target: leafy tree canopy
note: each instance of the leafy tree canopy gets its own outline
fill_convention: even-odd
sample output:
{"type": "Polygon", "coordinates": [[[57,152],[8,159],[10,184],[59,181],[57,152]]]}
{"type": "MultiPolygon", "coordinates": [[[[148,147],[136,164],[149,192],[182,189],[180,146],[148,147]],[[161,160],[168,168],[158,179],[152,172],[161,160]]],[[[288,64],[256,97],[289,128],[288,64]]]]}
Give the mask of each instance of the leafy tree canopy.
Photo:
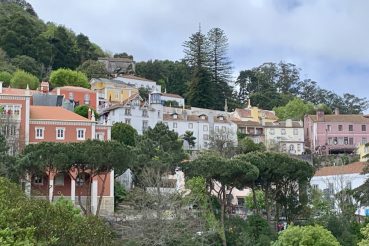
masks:
{"type": "Polygon", "coordinates": [[[30,89],[35,90],[39,85],[39,79],[35,76],[29,73],[22,70],[17,70],[13,75],[11,80],[10,83],[11,87],[16,88],[22,89],[26,89],[28,84],[30,89]]]}
{"type": "Polygon", "coordinates": [[[131,125],[123,123],[115,123],[112,128],[112,132],[111,133],[112,139],[129,146],[135,146],[138,133],[137,132],[131,125]]]}
{"type": "Polygon", "coordinates": [[[90,85],[89,85],[87,76],[83,73],[78,71],[75,71],[68,69],[61,68],[57,70],[52,72],[50,76],[50,82],[53,87],[71,86],[78,86],[86,88],[90,88],[90,85]]]}

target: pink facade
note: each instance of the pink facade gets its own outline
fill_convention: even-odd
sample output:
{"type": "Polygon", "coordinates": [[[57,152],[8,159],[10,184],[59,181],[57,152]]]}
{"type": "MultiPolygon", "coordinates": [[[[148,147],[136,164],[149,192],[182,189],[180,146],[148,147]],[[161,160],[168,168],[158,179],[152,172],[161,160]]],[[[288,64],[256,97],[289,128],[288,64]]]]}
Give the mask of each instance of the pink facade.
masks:
{"type": "Polygon", "coordinates": [[[361,115],[342,115],[337,112],[332,115],[325,115],[324,112],[318,112],[317,115],[306,115],[304,121],[305,143],[307,149],[310,149],[312,153],[334,154],[335,153],[353,153],[359,144],[367,143],[369,139],[369,119],[361,115]]]}

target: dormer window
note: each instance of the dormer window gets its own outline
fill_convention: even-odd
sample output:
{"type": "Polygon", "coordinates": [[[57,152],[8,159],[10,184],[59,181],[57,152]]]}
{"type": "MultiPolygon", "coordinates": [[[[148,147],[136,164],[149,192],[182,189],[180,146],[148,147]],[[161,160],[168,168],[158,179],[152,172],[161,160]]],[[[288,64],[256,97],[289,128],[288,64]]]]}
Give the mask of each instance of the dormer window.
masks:
{"type": "Polygon", "coordinates": [[[205,120],[206,118],[206,116],[204,115],[200,115],[200,119],[205,120]]]}
{"type": "Polygon", "coordinates": [[[219,120],[222,121],[224,120],[224,117],[223,116],[219,116],[219,120]]]}
{"type": "Polygon", "coordinates": [[[173,114],[173,119],[177,119],[178,117],[178,115],[177,114],[173,114]]]}

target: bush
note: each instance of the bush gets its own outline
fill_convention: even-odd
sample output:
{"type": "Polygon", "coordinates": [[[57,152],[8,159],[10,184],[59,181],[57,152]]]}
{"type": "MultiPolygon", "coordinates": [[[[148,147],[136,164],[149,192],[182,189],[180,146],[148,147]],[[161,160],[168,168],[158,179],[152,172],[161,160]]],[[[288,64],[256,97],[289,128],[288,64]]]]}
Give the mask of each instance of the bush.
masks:
{"type": "Polygon", "coordinates": [[[61,200],[52,204],[45,200],[30,199],[25,196],[18,186],[12,183],[7,179],[0,177],[0,245],[36,245],[53,245],[112,245],[112,234],[109,228],[98,218],[94,216],[82,216],[69,200],[61,200]]]}
{"type": "Polygon", "coordinates": [[[87,88],[90,88],[90,85],[89,85],[87,76],[83,73],[78,71],[73,71],[73,70],[61,68],[57,70],[52,72],[50,76],[50,82],[53,88],[54,87],[71,86],[75,86],[87,88]]]}
{"type": "Polygon", "coordinates": [[[88,118],[88,110],[90,109],[94,112],[96,121],[99,117],[98,113],[94,109],[89,107],[90,106],[84,105],[80,105],[78,106],[74,109],[74,111],[75,113],[83,117],[88,118]]]}
{"type": "Polygon", "coordinates": [[[114,203],[115,207],[124,200],[127,196],[127,192],[122,184],[116,181],[114,183],[114,203]]]}
{"type": "Polygon", "coordinates": [[[6,87],[10,85],[11,80],[12,76],[11,73],[10,73],[6,71],[2,71],[1,73],[0,71],[0,81],[4,82],[3,83],[3,87],[6,87]]]}
{"type": "Polygon", "coordinates": [[[28,84],[30,89],[34,90],[37,89],[37,88],[39,84],[39,79],[35,76],[29,73],[22,70],[17,70],[13,75],[13,76],[10,82],[11,86],[11,87],[15,88],[26,89],[28,84]]]}
{"type": "Polygon", "coordinates": [[[279,235],[278,240],[274,242],[273,246],[292,246],[290,245],[299,246],[314,246],[318,245],[331,246],[339,246],[340,244],[332,234],[326,229],[321,226],[318,225],[314,226],[306,226],[302,227],[298,226],[290,226],[279,235]]]}

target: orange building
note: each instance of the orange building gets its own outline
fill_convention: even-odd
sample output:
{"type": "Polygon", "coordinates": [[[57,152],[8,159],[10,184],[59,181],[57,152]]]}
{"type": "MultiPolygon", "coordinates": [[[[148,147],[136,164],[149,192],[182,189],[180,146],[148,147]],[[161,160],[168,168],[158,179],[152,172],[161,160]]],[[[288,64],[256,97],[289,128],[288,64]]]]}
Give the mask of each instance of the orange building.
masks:
{"type": "Polygon", "coordinates": [[[63,87],[58,87],[54,89],[53,89],[52,93],[54,93],[57,95],[63,95],[65,100],[70,100],[68,101],[73,102],[75,106],[82,105],[87,105],[96,110],[97,104],[97,96],[96,92],[86,88],[71,86],[65,86],[63,87]]]}
{"type": "MultiPolygon", "coordinates": [[[[97,139],[105,141],[110,140],[111,130],[111,126],[107,125],[99,125],[95,120],[93,115],[88,119],[78,115],[61,107],[47,106],[32,106],[31,95],[37,92],[26,89],[19,89],[3,88],[0,81],[0,133],[6,137],[11,153],[14,154],[21,151],[26,144],[33,144],[41,142],[78,142],[90,139],[97,139]]],[[[67,173],[57,173],[45,171],[44,175],[40,177],[35,176],[27,178],[25,182],[25,190],[28,195],[44,197],[47,195],[50,200],[62,197],[70,198],[76,204],[77,193],[81,195],[85,201],[91,200],[92,212],[96,211],[97,205],[98,197],[102,190],[103,183],[102,179],[98,177],[94,177],[91,185],[83,185],[88,178],[86,177],[76,177],[75,171],[71,170],[67,173]],[[86,199],[87,194],[91,194],[91,199],[86,199]],[[86,190],[89,186],[92,190],[86,190]]],[[[114,171],[107,174],[101,209],[102,213],[111,214],[114,210],[114,171]]]]}

